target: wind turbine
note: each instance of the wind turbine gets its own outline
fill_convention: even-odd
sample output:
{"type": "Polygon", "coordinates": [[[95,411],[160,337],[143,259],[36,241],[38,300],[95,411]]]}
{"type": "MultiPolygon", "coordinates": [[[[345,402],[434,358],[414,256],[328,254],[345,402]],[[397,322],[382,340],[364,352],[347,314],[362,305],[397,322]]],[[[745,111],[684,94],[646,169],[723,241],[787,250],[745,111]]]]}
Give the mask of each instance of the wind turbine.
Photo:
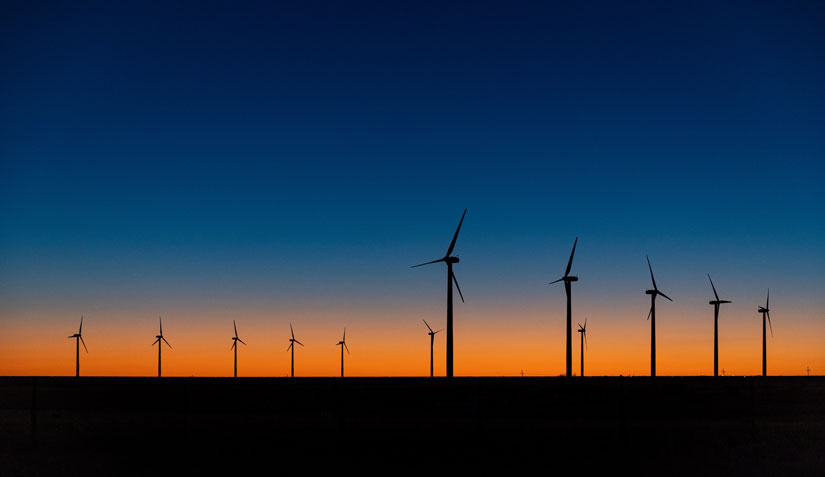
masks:
{"type": "Polygon", "coordinates": [[[347,354],[351,354],[350,353],[345,341],[346,331],[345,327],[344,329],[343,336],[342,340],[337,343],[338,346],[341,346],[341,377],[344,377],[344,348],[346,348],[347,354]]]}
{"type": "Polygon", "coordinates": [[[581,365],[580,376],[584,376],[584,351],[587,344],[586,337],[586,327],[587,319],[585,319],[584,327],[583,325],[577,323],[579,327],[578,331],[581,335],[580,334],[581,340],[581,365]]]}
{"type": "Polygon", "coordinates": [[[445,262],[447,266],[447,326],[446,330],[447,334],[446,361],[446,375],[449,379],[453,377],[453,299],[452,285],[454,282],[463,303],[464,301],[463,296],[455,276],[452,270],[453,264],[458,263],[460,258],[450,256],[454,248],[467,209],[465,208],[458,226],[450,245],[444,257],[439,259],[413,266],[411,268],[439,262],[445,262]]]}
{"type": "Polygon", "coordinates": [[[571,299],[571,282],[578,281],[578,277],[569,275],[571,270],[573,258],[575,252],[577,241],[577,236],[574,243],[565,273],[563,277],[550,283],[553,284],[564,280],[565,291],[567,299],[566,341],[566,376],[570,377],[572,374],[572,312],[571,299]]]}
{"type": "Polygon", "coordinates": [[[295,339],[294,332],[290,322],[290,327],[291,335],[290,344],[287,351],[291,351],[291,377],[294,377],[294,344],[296,343],[302,346],[304,346],[302,343],[295,339]]]}
{"type": "Polygon", "coordinates": [[[733,302],[725,300],[720,300],[712,280],[708,273],[708,277],[712,287],[716,299],[709,301],[709,304],[714,306],[714,376],[718,376],[718,317],[720,305],[733,302]]]}
{"type": "Polygon", "coordinates": [[[233,343],[231,349],[234,349],[234,377],[237,377],[237,349],[238,351],[237,343],[239,342],[245,345],[247,344],[237,336],[238,334],[236,324],[234,319],[233,324],[235,335],[232,339],[233,339],[233,343]]]}
{"type": "Polygon", "coordinates": [[[432,329],[426,321],[427,320],[423,320],[425,324],[429,330],[428,335],[429,335],[431,339],[430,368],[430,377],[433,377],[433,355],[434,337],[436,333],[443,331],[443,328],[442,330],[434,331],[432,329]]]}
{"type": "Polygon", "coordinates": [[[651,308],[648,317],[651,321],[651,376],[656,377],[656,359],[655,336],[655,300],[658,294],[662,296],[670,301],[674,301],[663,293],[658,290],[652,270],[652,268],[649,259],[646,255],[649,267],[653,288],[645,291],[645,293],[651,295],[651,308]]]}
{"type": "Polygon", "coordinates": [[[88,353],[88,350],[82,337],[82,332],[83,316],[81,317],[80,325],[78,333],[72,335],[67,338],[76,338],[76,377],[79,377],[79,347],[81,343],[82,343],[86,352],[88,353]]]}
{"type": "Polygon", "coordinates": [[[766,376],[767,367],[766,336],[766,316],[767,318],[767,323],[770,328],[772,338],[773,336],[772,327],[770,319],[769,308],[769,290],[768,288],[766,303],[765,307],[759,306],[758,308],[758,312],[762,313],[763,323],[763,335],[762,358],[762,376],[766,376]]]}
{"type": "Polygon", "coordinates": [[[156,336],[157,340],[153,343],[153,347],[156,343],[158,346],[158,377],[161,377],[161,353],[162,345],[161,341],[167,344],[170,348],[172,348],[168,341],[163,337],[162,330],[162,320],[159,316],[160,334],[156,336]]]}

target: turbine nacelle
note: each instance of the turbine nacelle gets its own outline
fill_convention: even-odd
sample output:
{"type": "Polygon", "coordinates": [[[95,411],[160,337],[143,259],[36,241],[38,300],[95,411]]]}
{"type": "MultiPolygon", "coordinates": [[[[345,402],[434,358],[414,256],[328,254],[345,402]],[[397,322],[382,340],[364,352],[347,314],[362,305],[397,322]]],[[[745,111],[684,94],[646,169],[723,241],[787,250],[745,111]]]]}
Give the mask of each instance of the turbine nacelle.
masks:
{"type": "Polygon", "coordinates": [[[445,257],[444,260],[445,262],[450,264],[459,263],[460,261],[459,257],[455,256],[447,256],[449,257],[445,257]]]}
{"type": "Polygon", "coordinates": [[[770,310],[761,306],[758,307],[758,312],[763,313],[768,313],[769,311],[770,310]]]}

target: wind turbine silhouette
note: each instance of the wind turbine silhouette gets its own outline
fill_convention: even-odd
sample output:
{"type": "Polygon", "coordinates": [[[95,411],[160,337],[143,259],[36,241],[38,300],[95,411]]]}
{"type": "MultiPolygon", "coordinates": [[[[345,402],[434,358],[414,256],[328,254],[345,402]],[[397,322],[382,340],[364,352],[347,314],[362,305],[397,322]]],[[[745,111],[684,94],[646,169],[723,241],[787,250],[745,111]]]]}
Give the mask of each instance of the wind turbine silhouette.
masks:
{"type": "Polygon", "coordinates": [[[79,347],[81,342],[88,354],[88,350],[82,337],[82,332],[83,316],[81,316],[80,326],[78,333],[72,335],[67,338],[76,338],[76,377],[79,377],[79,347]]]}
{"type": "Polygon", "coordinates": [[[425,324],[429,330],[428,334],[431,338],[430,369],[430,377],[433,377],[433,356],[434,338],[435,334],[439,332],[443,331],[443,329],[437,331],[433,331],[432,329],[426,321],[427,320],[422,320],[425,324]]]}
{"type": "Polygon", "coordinates": [[[343,336],[342,340],[337,343],[338,346],[341,346],[341,377],[344,377],[344,348],[346,348],[347,354],[351,354],[350,353],[345,341],[346,333],[346,329],[344,328],[343,336]]]}
{"type": "Polygon", "coordinates": [[[584,350],[587,345],[586,334],[586,329],[587,317],[583,326],[577,323],[579,327],[578,331],[581,335],[580,334],[581,340],[581,363],[580,376],[584,376],[584,350]]]}
{"type": "Polygon", "coordinates": [[[291,335],[290,344],[287,351],[291,351],[291,377],[294,377],[294,349],[295,351],[294,344],[296,343],[302,346],[304,346],[302,343],[295,339],[294,332],[290,322],[290,327],[291,335]]]}
{"type": "Polygon", "coordinates": [[[463,296],[455,276],[452,270],[453,264],[458,263],[460,258],[450,256],[454,248],[467,209],[465,208],[458,226],[450,245],[444,257],[436,260],[412,266],[414,268],[425,265],[440,262],[445,262],[447,266],[447,326],[446,330],[447,334],[446,363],[446,374],[448,378],[453,378],[453,299],[452,285],[454,282],[463,303],[464,301],[463,296]]]}
{"type": "Polygon", "coordinates": [[[233,343],[231,349],[234,349],[234,377],[237,377],[237,353],[238,349],[237,344],[239,342],[245,345],[247,344],[238,337],[238,334],[236,324],[234,319],[233,324],[235,335],[232,339],[233,339],[233,343]]]}
{"type": "Polygon", "coordinates": [[[759,306],[758,308],[758,312],[762,313],[763,323],[763,334],[762,357],[762,376],[766,376],[767,366],[766,337],[766,316],[767,318],[767,323],[770,328],[771,336],[773,337],[772,327],[770,319],[769,308],[769,290],[768,288],[766,303],[765,307],[759,306]]]}
{"type": "Polygon", "coordinates": [[[655,335],[655,300],[658,294],[662,296],[670,301],[674,301],[663,293],[658,290],[652,270],[652,267],[649,260],[649,257],[646,256],[649,267],[653,288],[645,291],[645,293],[651,295],[651,308],[648,317],[651,321],[651,376],[656,377],[656,358],[655,335]]]}
{"type": "Polygon", "coordinates": [[[162,330],[162,321],[160,316],[159,318],[160,334],[156,336],[157,340],[153,343],[153,347],[156,343],[158,346],[158,377],[161,377],[161,353],[162,345],[161,341],[167,344],[170,348],[172,348],[168,341],[163,337],[162,330]]]}
{"type": "Polygon", "coordinates": [[[712,287],[716,299],[709,301],[709,304],[714,306],[714,376],[718,376],[718,317],[720,305],[727,303],[732,303],[731,301],[721,300],[716,292],[715,287],[709,274],[708,277],[712,287]]]}
{"type": "Polygon", "coordinates": [[[563,277],[550,283],[553,284],[564,280],[565,291],[567,299],[566,341],[566,376],[572,376],[572,317],[571,294],[571,282],[578,281],[578,277],[569,275],[571,270],[573,258],[575,252],[577,241],[577,236],[574,243],[565,273],[563,277]]]}

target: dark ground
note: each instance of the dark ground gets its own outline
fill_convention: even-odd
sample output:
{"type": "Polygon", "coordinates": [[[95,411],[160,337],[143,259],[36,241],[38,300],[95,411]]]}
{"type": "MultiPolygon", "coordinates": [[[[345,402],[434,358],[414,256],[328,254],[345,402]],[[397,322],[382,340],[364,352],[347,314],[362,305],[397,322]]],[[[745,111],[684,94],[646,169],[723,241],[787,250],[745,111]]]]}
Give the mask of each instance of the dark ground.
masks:
{"type": "Polygon", "coordinates": [[[201,472],[279,474],[291,469],[348,469],[359,472],[406,473],[415,470],[461,468],[465,470],[528,469],[550,475],[576,468],[576,473],[631,472],[647,475],[825,475],[825,377],[498,378],[457,378],[453,380],[417,378],[6,378],[0,378],[0,475],[148,475],[201,472]]]}

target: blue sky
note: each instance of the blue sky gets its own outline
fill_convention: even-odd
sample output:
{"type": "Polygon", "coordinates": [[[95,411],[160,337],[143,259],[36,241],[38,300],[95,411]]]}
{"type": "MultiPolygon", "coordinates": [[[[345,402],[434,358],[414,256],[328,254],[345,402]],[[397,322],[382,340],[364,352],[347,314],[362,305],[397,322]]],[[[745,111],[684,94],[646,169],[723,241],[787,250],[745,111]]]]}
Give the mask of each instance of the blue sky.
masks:
{"type": "Polygon", "coordinates": [[[4,322],[20,311],[37,307],[81,309],[84,303],[113,301],[123,307],[255,303],[260,307],[311,300],[351,303],[367,308],[373,299],[412,306],[421,300],[442,304],[440,272],[410,271],[407,266],[441,256],[464,207],[470,208],[456,251],[463,260],[456,271],[465,294],[490,303],[498,296],[535,302],[547,291],[543,284],[561,275],[574,237],[581,237],[576,266],[611,300],[647,285],[646,252],[671,296],[707,296],[705,272],[757,297],[771,285],[818,308],[825,283],[825,160],[825,6],[811,2],[587,3],[585,7],[481,2],[414,4],[307,2],[211,6],[185,2],[162,6],[131,3],[78,5],[22,2],[3,4],[0,41],[0,289],[4,322]]]}

